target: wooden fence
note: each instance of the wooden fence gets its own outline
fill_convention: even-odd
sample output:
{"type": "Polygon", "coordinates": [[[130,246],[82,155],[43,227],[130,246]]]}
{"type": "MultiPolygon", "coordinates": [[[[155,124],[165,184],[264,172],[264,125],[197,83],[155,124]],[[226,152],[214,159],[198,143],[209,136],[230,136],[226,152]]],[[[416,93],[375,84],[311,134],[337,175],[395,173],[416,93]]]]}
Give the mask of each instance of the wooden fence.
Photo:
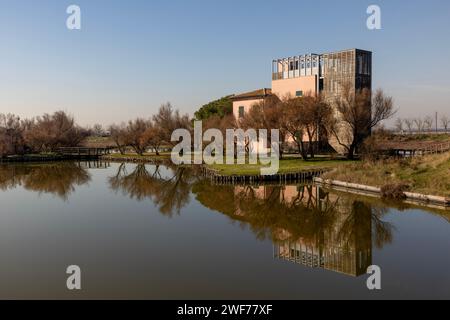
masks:
{"type": "Polygon", "coordinates": [[[62,155],[65,156],[75,156],[82,157],[80,156],[89,157],[96,157],[104,155],[110,154],[111,150],[111,148],[100,148],[78,147],[61,147],[56,150],[57,153],[62,155]]]}

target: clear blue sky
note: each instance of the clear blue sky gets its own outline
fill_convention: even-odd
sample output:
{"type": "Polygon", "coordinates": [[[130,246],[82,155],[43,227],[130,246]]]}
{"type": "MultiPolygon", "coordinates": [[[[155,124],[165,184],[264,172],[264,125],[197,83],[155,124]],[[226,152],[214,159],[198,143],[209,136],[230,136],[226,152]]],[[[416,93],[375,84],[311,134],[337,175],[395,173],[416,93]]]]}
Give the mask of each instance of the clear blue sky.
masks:
{"type": "Polygon", "coordinates": [[[110,0],[0,0],[0,113],[11,112],[27,117],[61,109],[69,111],[83,124],[119,122],[137,116],[149,116],[156,111],[160,104],[169,101],[182,111],[192,114],[201,105],[215,98],[271,85],[271,59],[312,52],[319,53],[357,47],[374,51],[374,86],[383,88],[396,99],[400,116],[422,116],[436,111],[450,113],[450,0],[417,1],[391,0],[387,1],[343,0],[287,1],[213,0],[132,0],[128,1],[110,0]],[[66,7],[71,4],[80,5],[82,12],[82,31],[69,31],[66,27],[66,7]],[[369,31],[366,27],[366,10],[369,4],[378,4],[382,11],[382,31],[369,31]]]}

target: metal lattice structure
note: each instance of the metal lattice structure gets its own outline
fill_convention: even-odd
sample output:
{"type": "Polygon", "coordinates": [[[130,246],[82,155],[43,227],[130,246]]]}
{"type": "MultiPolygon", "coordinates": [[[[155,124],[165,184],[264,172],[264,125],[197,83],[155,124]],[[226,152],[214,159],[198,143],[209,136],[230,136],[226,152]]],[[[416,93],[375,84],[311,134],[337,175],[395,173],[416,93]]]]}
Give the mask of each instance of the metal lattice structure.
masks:
{"type": "Polygon", "coordinates": [[[356,90],[364,89],[365,88],[371,90],[372,86],[372,52],[357,49],[353,49],[334,53],[323,54],[323,63],[324,63],[322,79],[323,79],[323,93],[328,97],[335,97],[340,95],[342,90],[345,85],[349,85],[356,90]]]}
{"type": "Polygon", "coordinates": [[[356,90],[366,88],[372,90],[372,52],[358,49],[351,49],[332,53],[300,55],[281,59],[272,60],[272,81],[283,80],[316,75],[319,82],[317,86],[319,92],[323,92],[327,97],[335,97],[339,95],[344,85],[348,84],[356,90]]]}

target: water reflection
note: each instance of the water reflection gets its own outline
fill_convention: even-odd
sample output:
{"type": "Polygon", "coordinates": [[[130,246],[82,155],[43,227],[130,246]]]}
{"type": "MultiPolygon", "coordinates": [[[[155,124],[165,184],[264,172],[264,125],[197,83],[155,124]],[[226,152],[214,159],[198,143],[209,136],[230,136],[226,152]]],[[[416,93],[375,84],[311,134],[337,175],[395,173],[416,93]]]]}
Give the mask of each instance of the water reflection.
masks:
{"type": "Polygon", "coordinates": [[[111,189],[115,191],[121,191],[132,199],[140,200],[149,199],[158,207],[160,212],[165,215],[171,216],[175,213],[179,214],[181,209],[189,203],[189,197],[192,185],[195,179],[192,171],[188,168],[184,167],[153,165],[150,166],[142,164],[134,165],[128,165],[122,162],[114,176],[109,177],[108,181],[111,189]]]}
{"type": "Polygon", "coordinates": [[[23,163],[25,164],[4,165],[0,165],[0,190],[6,190],[21,187],[27,190],[42,193],[46,193],[55,195],[66,201],[74,191],[76,186],[80,186],[89,182],[91,178],[88,168],[106,167],[105,163],[85,162],[76,163],[72,162],[59,162],[57,163],[33,164],[23,163]]]}
{"type": "MultiPolygon", "coordinates": [[[[107,177],[106,183],[110,189],[138,201],[151,200],[162,214],[171,217],[189,203],[192,194],[205,207],[227,216],[234,222],[249,230],[260,240],[271,240],[273,244],[273,254],[275,258],[315,268],[322,268],[353,276],[365,274],[368,266],[372,264],[372,252],[373,246],[380,248],[393,241],[394,227],[383,219],[388,212],[387,206],[378,200],[370,201],[364,198],[327,190],[311,185],[224,186],[212,185],[208,180],[204,180],[195,169],[168,165],[118,164],[113,167],[114,172],[107,177]]],[[[92,179],[88,168],[108,168],[108,164],[62,162],[58,163],[9,165],[0,165],[0,190],[4,190],[22,187],[30,191],[54,194],[65,200],[75,191],[75,187],[88,183],[92,179]]]]}
{"type": "Polygon", "coordinates": [[[243,227],[249,226],[253,233],[260,239],[270,238],[274,244],[274,257],[315,268],[323,268],[354,276],[365,274],[368,266],[372,265],[372,237],[377,247],[381,247],[392,241],[393,226],[381,219],[387,211],[381,208],[373,207],[369,204],[349,197],[342,197],[324,190],[319,187],[310,185],[300,186],[261,186],[257,187],[245,186],[230,187],[224,186],[213,186],[203,183],[195,186],[193,192],[197,194],[197,199],[210,209],[220,211],[236,221],[240,221],[243,227]]]}

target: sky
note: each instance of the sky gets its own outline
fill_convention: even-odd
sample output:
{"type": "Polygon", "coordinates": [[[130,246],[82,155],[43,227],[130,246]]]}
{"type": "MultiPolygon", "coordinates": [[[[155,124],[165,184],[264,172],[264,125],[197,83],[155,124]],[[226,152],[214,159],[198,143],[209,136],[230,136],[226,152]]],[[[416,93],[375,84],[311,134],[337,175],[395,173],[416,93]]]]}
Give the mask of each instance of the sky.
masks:
{"type": "Polygon", "coordinates": [[[399,117],[413,117],[447,113],[450,117],[450,0],[370,0],[261,1],[245,0],[70,0],[0,0],[0,113],[14,113],[23,117],[30,117],[59,110],[69,111],[81,125],[104,124],[126,121],[136,117],[150,117],[162,103],[170,102],[184,113],[192,114],[203,104],[223,96],[271,86],[271,59],[303,54],[331,52],[351,48],[365,49],[373,52],[373,76],[374,88],[381,88],[394,98],[399,117]],[[370,30],[366,27],[367,7],[372,4],[380,5],[382,30],[370,30]],[[70,30],[66,28],[67,6],[77,4],[81,9],[81,30],[70,30]]]}

